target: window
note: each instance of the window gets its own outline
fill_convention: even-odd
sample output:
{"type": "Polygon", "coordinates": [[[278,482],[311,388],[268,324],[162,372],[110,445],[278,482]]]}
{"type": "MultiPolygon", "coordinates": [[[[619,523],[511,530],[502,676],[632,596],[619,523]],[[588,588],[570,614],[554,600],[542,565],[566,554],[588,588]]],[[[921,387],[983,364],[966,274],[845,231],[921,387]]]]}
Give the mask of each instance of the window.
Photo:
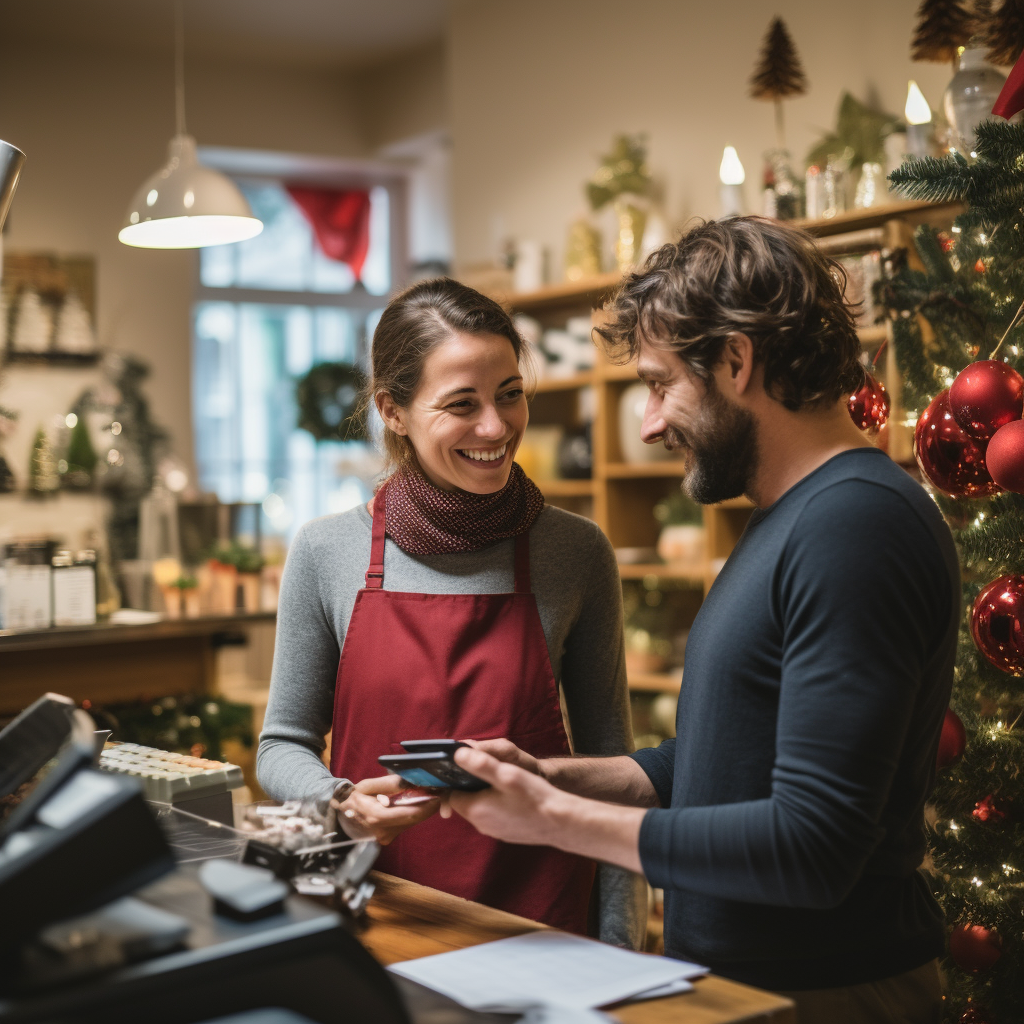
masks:
{"type": "Polygon", "coordinates": [[[215,493],[222,502],[262,502],[267,528],[290,538],[301,523],[318,515],[343,511],[367,500],[381,462],[370,446],[361,442],[319,442],[296,426],[295,384],[316,362],[339,361],[365,366],[369,342],[398,268],[395,225],[391,221],[396,191],[394,183],[370,189],[370,246],[359,282],[346,264],[329,259],[319,250],[309,223],[280,181],[236,178],[265,230],[253,240],[200,250],[198,294],[193,313],[193,412],[197,464],[201,489],[215,493]]]}

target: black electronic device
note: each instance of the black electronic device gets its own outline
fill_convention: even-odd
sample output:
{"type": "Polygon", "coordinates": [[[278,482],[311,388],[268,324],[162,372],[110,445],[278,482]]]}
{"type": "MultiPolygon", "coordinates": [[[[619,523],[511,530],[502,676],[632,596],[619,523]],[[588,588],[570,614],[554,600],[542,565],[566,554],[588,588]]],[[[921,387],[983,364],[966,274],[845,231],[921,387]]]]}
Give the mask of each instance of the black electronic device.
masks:
{"type": "Polygon", "coordinates": [[[199,864],[189,863],[135,894],[136,900],[186,919],[192,928],[179,949],[136,963],[128,963],[71,986],[26,989],[22,970],[16,985],[0,983],[0,1024],[108,1024],[112,1021],[143,1019],[149,1024],[186,1024],[271,1007],[284,1008],[320,1024],[409,1024],[409,1017],[393,980],[348,930],[341,916],[299,896],[287,896],[279,912],[256,921],[244,922],[215,913],[213,901],[197,879],[199,864]]]}
{"type": "Polygon", "coordinates": [[[489,788],[490,784],[476,777],[458,765],[451,754],[429,753],[411,753],[396,755],[383,755],[377,758],[380,764],[414,786],[429,788],[448,788],[471,792],[489,788]]]}
{"type": "Polygon", "coordinates": [[[4,776],[1,793],[5,799],[7,813],[0,819],[0,848],[6,839],[29,822],[41,806],[81,769],[91,766],[96,758],[95,730],[91,719],[68,699],[55,694],[46,694],[14,719],[0,734],[0,761],[4,776]]]}
{"type": "Polygon", "coordinates": [[[408,753],[426,753],[453,754],[457,748],[470,746],[465,742],[460,740],[446,739],[433,739],[429,740],[417,740],[401,741],[400,746],[408,753]]]}
{"type": "Polygon", "coordinates": [[[27,800],[17,808],[23,826],[6,834],[0,852],[0,957],[52,922],[88,912],[129,893],[172,869],[175,861],[136,781],[87,768],[79,770],[45,801],[27,800]]]}

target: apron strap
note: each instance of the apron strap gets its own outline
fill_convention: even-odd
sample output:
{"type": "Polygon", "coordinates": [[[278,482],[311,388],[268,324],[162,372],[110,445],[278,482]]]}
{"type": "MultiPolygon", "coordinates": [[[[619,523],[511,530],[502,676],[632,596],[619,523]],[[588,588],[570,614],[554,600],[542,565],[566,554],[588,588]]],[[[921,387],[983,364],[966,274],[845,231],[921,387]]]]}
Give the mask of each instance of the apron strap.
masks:
{"type": "Polygon", "coordinates": [[[372,522],[370,563],[365,576],[365,582],[366,588],[375,589],[383,589],[385,534],[385,485],[377,493],[374,500],[374,508],[372,522]]]}
{"type": "Polygon", "coordinates": [[[529,559],[529,535],[528,532],[515,536],[515,572],[514,593],[531,593],[531,581],[529,559]]]}

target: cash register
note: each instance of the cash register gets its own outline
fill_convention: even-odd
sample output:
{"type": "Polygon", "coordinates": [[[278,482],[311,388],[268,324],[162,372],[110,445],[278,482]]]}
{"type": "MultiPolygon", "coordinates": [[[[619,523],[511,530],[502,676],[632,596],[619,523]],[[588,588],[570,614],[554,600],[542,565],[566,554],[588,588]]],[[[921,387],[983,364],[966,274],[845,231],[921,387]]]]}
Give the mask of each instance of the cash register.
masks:
{"type": "Polygon", "coordinates": [[[392,980],[352,934],[344,915],[296,895],[264,869],[224,859],[178,863],[137,780],[95,768],[98,753],[92,720],[63,696],[47,693],[0,732],[0,1024],[107,1024],[111,1021],[143,1016],[149,1024],[190,1024],[269,1008],[319,1024],[372,1021],[376,1024],[408,1024],[409,1016],[392,980]]]}

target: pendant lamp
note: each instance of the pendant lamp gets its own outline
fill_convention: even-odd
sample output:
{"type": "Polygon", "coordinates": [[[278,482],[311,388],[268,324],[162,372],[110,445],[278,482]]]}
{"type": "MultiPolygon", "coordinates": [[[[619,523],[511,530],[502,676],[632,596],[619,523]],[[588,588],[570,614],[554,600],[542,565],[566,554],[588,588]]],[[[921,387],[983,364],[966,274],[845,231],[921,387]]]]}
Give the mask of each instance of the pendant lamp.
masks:
{"type": "Polygon", "coordinates": [[[195,139],[186,133],[184,107],[183,19],[181,0],[176,1],[175,71],[176,89],[176,135],[170,142],[168,162],[141,185],[133,197],[123,226],[118,235],[120,242],[137,247],[167,249],[195,248],[241,241],[254,237],[263,230],[262,222],[254,217],[246,200],[238,188],[228,177],[201,164],[198,160],[195,139]]]}

